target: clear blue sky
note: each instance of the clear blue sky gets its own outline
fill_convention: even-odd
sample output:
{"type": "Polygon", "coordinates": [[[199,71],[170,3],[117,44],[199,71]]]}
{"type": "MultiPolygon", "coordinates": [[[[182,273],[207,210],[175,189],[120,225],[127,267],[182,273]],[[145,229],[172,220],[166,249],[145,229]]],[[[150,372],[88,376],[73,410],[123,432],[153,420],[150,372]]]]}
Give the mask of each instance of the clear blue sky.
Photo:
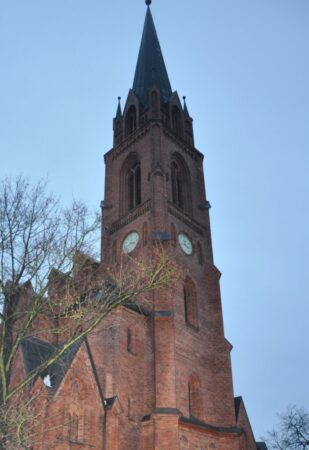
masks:
{"type": "MultiPolygon", "coordinates": [[[[308,205],[309,191],[309,0],[153,0],[152,10],[173,89],[187,96],[188,106],[194,120],[196,147],[205,154],[206,187],[212,207],[211,214],[215,261],[222,274],[222,291],[226,336],[234,346],[232,356],[236,396],[242,394],[257,438],[276,422],[276,413],[292,403],[309,407],[309,339],[308,335],[309,301],[308,297],[309,219],[308,205]]],[[[112,146],[112,119],[115,113],[117,95],[125,98],[132,83],[146,9],[143,0],[0,0],[0,177],[24,174],[34,181],[48,175],[50,189],[66,203],[74,196],[97,208],[103,195],[103,154],[112,146]]]]}

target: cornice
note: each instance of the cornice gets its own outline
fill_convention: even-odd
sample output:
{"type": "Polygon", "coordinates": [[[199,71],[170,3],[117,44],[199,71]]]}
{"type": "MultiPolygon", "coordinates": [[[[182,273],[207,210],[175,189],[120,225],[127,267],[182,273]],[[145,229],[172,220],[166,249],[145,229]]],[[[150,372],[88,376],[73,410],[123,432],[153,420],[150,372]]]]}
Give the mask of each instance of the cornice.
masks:
{"type": "Polygon", "coordinates": [[[135,132],[130,135],[121,143],[118,146],[114,147],[110,150],[104,155],[104,159],[105,163],[106,163],[108,159],[115,160],[119,158],[126,150],[126,149],[134,144],[143,138],[147,133],[150,130],[151,126],[149,122],[146,123],[146,124],[138,128],[135,132]]]}
{"type": "Polygon", "coordinates": [[[195,161],[202,159],[203,161],[204,155],[194,147],[180,137],[175,134],[170,128],[165,125],[163,125],[163,132],[167,139],[176,143],[181,150],[188,155],[195,161]]]}
{"type": "Polygon", "coordinates": [[[159,125],[163,133],[169,141],[175,142],[182,151],[196,161],[204,158],[204,155],[198,150],[183,139],[175,134],[172,130],[159,119],[149,119],[145,124],[141,126],[133,133],[129,136],[122,142],[108,151],[104,156],[105,163],[109,159],[115,160],[129,147],[137,142],[144,137],[151,128],[155,125],[159,125]]]}
{"type": "Polygon", "coordinates": [[[193,428],[197,429],[202,432],[212,433],[210,434],[218,435],[235,436],[235,435],[239,436],[242,434],[242,430],[239,428],[235,426],[236,427],[226,427],[214,426],[203,422],[193,417],[188,418],[183,416],[179,418],[180,425],[184,426],[188,428],[193,428]]]}
{"type": "Polygon", "coordinates": [[[151,210],[151,201],[150,199],[145,202],[137,207],[130,213],[116,221],[109,227],[108,232],[111,236],[113,234],[120,229],[136,220],[137,218],[151,210]]]}
{"type": "Polygon", "coordinates": [[[196,221],[179,209],[177,208],[169,201],[168,204],[168,212],[178,219],[180,220],[193,230],[202,236],[204,235],[204,231],[207,231],[207,228],[205,226],[201,225],[196,221]]]}

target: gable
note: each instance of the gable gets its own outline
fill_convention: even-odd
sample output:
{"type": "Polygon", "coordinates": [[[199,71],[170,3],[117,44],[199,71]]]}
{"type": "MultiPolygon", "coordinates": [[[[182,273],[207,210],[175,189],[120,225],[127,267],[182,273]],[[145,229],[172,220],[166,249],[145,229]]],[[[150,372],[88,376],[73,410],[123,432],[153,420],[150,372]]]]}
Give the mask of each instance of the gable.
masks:
{"type": "MultiPolygon", "coordinates": [[[[27,337],[21,343],[21,349],[23,357],[24,365],[27,374],[29,374],[37,369],[52,357],[57,354],[61,347],[53,345],[48,342],[32,337],[27,337]]],[[[80,339],[66,350],[63,355],[46,369],[40,372],[31,384],[33,384],[39,376],[43,379],[48,377],[49,381],[49,387],[55,391],[60,384],[76,354],[83,340],[80,339]]]]}
{"type": "MultiPolygon", "coordinates": [[[[99,386],[95,371],[88,348],[85,341],[83,341],[74,356],[64,375],[61,379],[57,390],[54,395],[54,400],[61,399],[61,402],[66,402],[67,398],[71,403],[74,397],[80,401],[87,399],[87,403],[92,401],[103,410],[103,398],[101,390],[99,386]]],[[[61,361],[59,365],[61,371],[61,361]]]]}
{"type": "Polygon", "coordinates": [[[237,397],[234,399],[235,405],[235,410],[236,416],[237,426],[243,430],[242,441],[243,439],[243,445],[245,445],[246,450],[256,450],[256,445],[254,436],[248,416],[246,410],[242,397],[237,397]]]}

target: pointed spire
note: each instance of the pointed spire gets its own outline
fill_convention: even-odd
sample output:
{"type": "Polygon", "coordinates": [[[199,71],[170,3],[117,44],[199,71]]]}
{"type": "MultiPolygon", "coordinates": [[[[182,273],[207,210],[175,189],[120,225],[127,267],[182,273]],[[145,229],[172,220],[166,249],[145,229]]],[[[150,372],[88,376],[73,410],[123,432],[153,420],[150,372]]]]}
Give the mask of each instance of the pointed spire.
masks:
{"type": "Polygon", "coordinates": [[[142,38],[135,74],[133,86],[133,91],[144,105],[147,105],[148,101],[149,89],[155,84],[160,90],[162,102],[167,102],[172,94],[172,90],[163,57],[158,37],[156,31],[152,15],[149,6],[151,2],[150,0],[146,0],[146,4],[148,5],[142,38]]]}
{"type": "Polygon", "coordinates": [[[116,118],[121,117],[122,115],[121,105],[120,100],[121,102],[121,98],[119,95],[118,100],[118,105],[116,114],[116,118]]]}
{"type": "Polygon", "coordinates": [[[187,106],[186,101],[186,96],[183,96],[183,102],[184,100],[183,108],[185,116],[190,117],[187,106]]]}

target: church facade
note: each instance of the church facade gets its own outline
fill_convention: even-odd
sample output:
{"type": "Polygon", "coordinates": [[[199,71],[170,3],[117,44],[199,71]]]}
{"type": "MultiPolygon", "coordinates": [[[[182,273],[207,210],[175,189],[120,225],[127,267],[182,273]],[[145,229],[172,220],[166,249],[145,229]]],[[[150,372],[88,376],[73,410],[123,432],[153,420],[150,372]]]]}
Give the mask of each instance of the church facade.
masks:
{"type": "MultiPolygon", "coordinates": [[[[172,249],[184,275],[173,290],[153,291],[146,308],[119,307],[105,319],[96,332],[70,350],[60,369],[55,366],[50,386],[46,386],[40,377],[32,388],[46,390],[46,394],[39,404],[44,416],[40,425],[45,436],[33,449],[176,450],[249,450],[266,449],[265,443],[256,443],[241,396],[234,399],[230,354],[232,347],[225,337],[219,285],[220,273],[214,264],[212,247],[209,212],[210,206],[206,195],[203,168],[203,155],[195,148],[193,125],[186,103],[172,90],[148,1],[144,28],[133,85],[129,92],[123,111],[119,103],[114,123],[114,146],[105,155],[106,172],[104,201],[102,205],[102,247],[101,270],[117,262],[123,253],[133,257],[143,255],[151,259],[156,243],[172,249]]],[[[37,354],[51,351],[53,344],[46,339],[28,338],[22,343],[18,371],[30,371],[35,367],[37,354]]]]}

